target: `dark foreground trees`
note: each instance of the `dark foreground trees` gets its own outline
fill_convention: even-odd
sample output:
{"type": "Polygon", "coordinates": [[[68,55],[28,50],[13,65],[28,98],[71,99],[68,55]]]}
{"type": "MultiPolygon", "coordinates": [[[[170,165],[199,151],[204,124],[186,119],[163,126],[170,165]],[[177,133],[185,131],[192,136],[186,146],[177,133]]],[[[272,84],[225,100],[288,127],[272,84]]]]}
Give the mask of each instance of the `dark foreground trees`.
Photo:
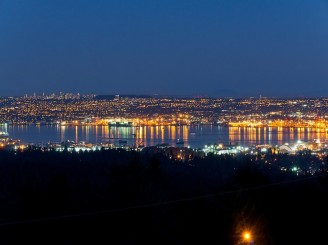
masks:
{"type": "Polygon", "coordinates": [[[327,200],[328,181],[325,175],[299,177],[281,172],[278,166],[266,165],[247,156],[212,156],[183,163],[171,161],[160,154],[150,155],[120,150],[72,153],[45,152],[35,150],[23,153],[0,152],[0,236],[2,244],[16,244],[22,241],[37,244],[128,244],[236,244],[241,241],[241,234],[246,229],[252,232],[255,244],[307,244],[319,244],[326,239],[326,227],[319,224],[327,219],[327,200]]]}

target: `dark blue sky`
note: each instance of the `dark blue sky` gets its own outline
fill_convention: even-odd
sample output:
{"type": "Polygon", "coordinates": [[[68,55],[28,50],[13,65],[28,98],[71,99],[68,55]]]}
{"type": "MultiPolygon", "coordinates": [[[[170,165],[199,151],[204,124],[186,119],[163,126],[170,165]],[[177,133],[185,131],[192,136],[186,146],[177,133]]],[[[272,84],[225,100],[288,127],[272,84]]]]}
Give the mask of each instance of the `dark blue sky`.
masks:
{"type": "Polygon", "coordinates": [[[227,96],[243,97],[254,96],[328,96],[328,0],[197,0],[111,0],[0,0],[0,95],[22,95],[26,93],[70,92],[105,94],[141,94],[227,96]]]}

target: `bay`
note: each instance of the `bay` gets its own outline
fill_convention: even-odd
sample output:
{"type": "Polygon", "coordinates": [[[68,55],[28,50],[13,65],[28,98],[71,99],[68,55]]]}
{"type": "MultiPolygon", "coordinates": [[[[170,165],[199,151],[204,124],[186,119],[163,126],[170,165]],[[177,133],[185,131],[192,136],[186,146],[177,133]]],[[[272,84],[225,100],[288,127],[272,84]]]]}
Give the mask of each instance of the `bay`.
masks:
{"type": "Polygon", "coordinates": [[[24,143],[37,143],[44,144],[50,142],[62,142],[68,140],[78,142],[84,141],[90,143],[108,143],[118,144],[119,140],[125,140],[127,145],[134,145],[136,142],[141,143],[145,146],[149,146],[166,143],[173,146],[189,146],[192,148],[201,148],[206,145],[217,144],[222,144],[226,145],[233,144],[237,144],[247,146],[263,144],[278,145],[289,143],[291,144],[300,140],[305,142],[319,139],[324,143],[327,139],[327,133],[326,129],[307,128],[297,128],[265,127],[260,128],[252,127],[230,127],[206,125],[196,126],[154,126],[132,127],[89,126],[71,126],[49,125],[37,125],[11,126],[1,125],[0,131],[8,132],[11,138],[15,139],[19,139],[24,143]],[[179,140],[180,144],[176,145],[179,140]]]}

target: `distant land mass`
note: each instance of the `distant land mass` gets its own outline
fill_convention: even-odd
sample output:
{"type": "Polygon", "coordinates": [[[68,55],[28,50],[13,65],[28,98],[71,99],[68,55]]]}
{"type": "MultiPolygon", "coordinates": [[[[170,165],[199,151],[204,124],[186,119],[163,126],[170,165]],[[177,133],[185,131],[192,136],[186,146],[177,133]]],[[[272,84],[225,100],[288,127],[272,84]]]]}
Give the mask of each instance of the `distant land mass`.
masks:
{"type": "MultiPolygon", "coordinates": [[[[127,94],[128,95],[121,94],[123,95],[119,95],[119,97],[124,98],[154,98],[158,96],[148,95],[143,95],[127,94]]],[[[96,95],[95,99],[100,100],[111,100],[116,99],[114,98],[118,95],[96,95]]]]}
{"type": "Polygon", "coordinates": [[[187,99],[233,99],[237,100],[250,99],[283,99],[287,100],[302,99],[324,99],[328,98],[328,96],[300,96],[296,95],[292,96],[268,96],[261,94],[249,96],[224,96],[220,95],[196,94],[183,95],[157,94],[129,94],[131,93],[123,94],[119,93],[99,94],[91,92],[87,93],[70,92],[66,91],[67,92],[39,93],[27,93],[20,95],[0,95],[0,98],[19,98],[23,97],[27,98],[31,98],[35,97],[36,98],[47,97],[48,99],[53,97],[55,98],[68,96],[68,99],[75,95],[75,97],[79,96],[79,98],[92,96],[93,99],[100,100],[114,100],[117,96],[120,98],[154,98],[187,99]]]}

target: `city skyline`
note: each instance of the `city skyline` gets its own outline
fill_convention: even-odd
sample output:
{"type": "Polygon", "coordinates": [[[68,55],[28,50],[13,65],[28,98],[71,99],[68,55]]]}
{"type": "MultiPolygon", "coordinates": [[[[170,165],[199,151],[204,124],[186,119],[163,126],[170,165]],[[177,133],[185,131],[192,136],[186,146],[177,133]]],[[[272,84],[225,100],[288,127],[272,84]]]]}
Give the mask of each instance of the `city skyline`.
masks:
{"type": "Polygon", "coordinates": [[[48,93],[42,92],[38,92],[24,93],[20,94],[0,95],[0,98],[39,98],[51,99],[55,98],[57,99],[62,97],[62,99],[75,99],[85,97],[98,97],[106,99],[118,97],[119,98],[159,98],[184,99],[182,98],[191,99],[202,99],[200,98],[209,99],[252,99],[256,100],[267,99],[320,99],[327,99],[328,95],[318,96],[312,95],[314,96],[297,96],[293,95],[287,96],[267,96],[262,94],[251,96],[225,96],[215,95],[211,96],[207,95],[187,95],[179,94],[181,95],[163,94],[147,94],[125,93],[121,94],[115,93],[96,93],[88,91],[84,93],[80,93],[79,91],[49,91],[48,93]]]}
{"type": "Polygon", "coordinates": [[[74,1],[7,1],[1,0],[0,6],[0,63],[2,67],[0,74],[1,88],[0,96],[8,96],[57,91],[64,91],[101,94],[152,94],[176,96],[255,97],[261,96],[274,97],[303,97],[324,96],[328,93],[326,65],[328,61],[327,3],[322,0],[310,1],[257,1],[247,2],[238,0],[234,1],[126,1],[99,1],[91,3],[84,0],[78,4],[74,1]]]}

